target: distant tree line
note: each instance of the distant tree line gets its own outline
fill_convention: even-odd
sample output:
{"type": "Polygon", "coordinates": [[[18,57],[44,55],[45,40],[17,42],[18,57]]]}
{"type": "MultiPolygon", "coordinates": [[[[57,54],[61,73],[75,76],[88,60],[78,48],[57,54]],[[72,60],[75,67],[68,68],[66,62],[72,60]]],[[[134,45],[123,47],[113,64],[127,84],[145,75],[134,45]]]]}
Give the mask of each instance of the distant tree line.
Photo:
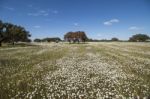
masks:
{"type": "Polygon", "coordinates": [[[34,42],[57,42],[57,43],[61,41],[62,41],[59,37],[47,38],[49,37],[41,39],[38,38],[34,39],[34,42]]]}
{"type": "MultiPolygon", "coordinates": [[[[149,41],[150,43],[150,37],[148,35],[144,34],[136,34],[130,37],[129,40],[120,40],[119,38],[115,37],[114,37],[110,39],[100,39],[102,40],[88,38],[85,32],[83,31],[78,31],[74,32],[67,32],[64,36],[64,41],[68,41],[70,43],[74,43],[78,42],[76,43],[83,42],[87,42],[85,41],[90,42],[144,42],[149,41]]],[[[34,42],[50,42],[63,41],[58,37],[54,38],[49,38],[39,39],[35,39],[34,42]]]]}
{"type": "Polygon", "coordinates": [[[28,38],[31,36],[29,32],[27,30],[26,31],[24,27],[12,24],[13,23],[5,23],[0,20],[0,46],[2,46],[2,42],[8,43],[12,43],[14,45],[15,42],[20,42],[18,41],[25,42],[29,42],[32,41],[28,38]]]}
{"type": "Polygon", "coordinates": [[[113,42],[111,41],[115,42],[119,41],[122,42],[126,41],[133,42],[141,42],[150,41],[150,37],[148,35],[144,34],[136,34],[129,38],[129,40],[120,40],[116,37],[111,38],[110,40],[104,39],[99,40],[95,39],[91,39],[87,37],[85,32],[83,31],[79,31],[75,32],[67,32],[64,36],[64,40],[70,42],[70,43],[73,42],[73,43],[78,42],[78,43],[81,42],[86,42],[84,41],[93,42],[113,42]]]}
{"type": "Polygon", "coordinates": [[[116,37],[114,37],[111,39],[110,40],[106,39],[96,40],[98,39],[88,39],[88,41],[93,42],[113,42],[111,41],[115,42],[113,41],[118,42],[116,41],[122,42],[126,41],[133,42],[150,42],[150,37],[148,35],[144,34],[137,34],[133,35],[133,36],[128,39],[130,40],[120,40],[116,37]]]}
{"type": "Polygon", "coordinates": [[[111,40],[107,39],[88,39],[89,42],[118,42],[119,41],[120,42],[122,40],[116,39],[118,40],[114,39],[109,39],[111,40]]]}

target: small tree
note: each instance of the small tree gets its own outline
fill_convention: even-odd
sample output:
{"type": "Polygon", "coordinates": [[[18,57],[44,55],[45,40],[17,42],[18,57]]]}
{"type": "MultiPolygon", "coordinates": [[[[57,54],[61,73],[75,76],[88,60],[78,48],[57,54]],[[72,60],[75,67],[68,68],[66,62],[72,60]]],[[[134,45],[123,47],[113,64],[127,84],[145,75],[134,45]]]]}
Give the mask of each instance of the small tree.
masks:
{"type": "Polygon", "coordinates": [[[110,40],[113,41],[119,41],[119,39],[115,37],[114,37],[110,40]]]}
{"type": "Polygon", "coordinates": [[[41,39],[36,38],[35,40],[34,38],[34,42],[41,42],[41,39]]]}
{"type": "Polygon", "coordinates": [[[48,38],[50,37],[48,37],[43,39],[42,38],[42,42],[58,42],[62,40],[58,37],[48,38]]]}
{"type": "Polygon", "coordinates": [[[149,39],[150,39],[150,37],[148,35],[144,34],[135,34],[137,35],[133,35],[133,36],[129,38],[129,41],[136,42],[144,42],[149,39]]]}

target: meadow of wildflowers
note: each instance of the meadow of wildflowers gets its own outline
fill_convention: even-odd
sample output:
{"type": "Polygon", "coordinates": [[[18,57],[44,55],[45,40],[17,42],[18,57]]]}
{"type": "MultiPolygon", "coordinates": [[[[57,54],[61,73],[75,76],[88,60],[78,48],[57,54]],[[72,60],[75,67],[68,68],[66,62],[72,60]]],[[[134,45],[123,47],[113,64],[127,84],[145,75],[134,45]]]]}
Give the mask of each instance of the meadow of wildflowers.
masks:
{"type": "Polygon", "coordinates": [[[35,46],[18,47],[6,48],[0,48],[0,99],[19,99],[17,98],[24,99],[127,99],[146,99],[150,98],[150,43],[140,43],[118,42],[102,42],[96,43],[92,43],[80,44],[56,43],[49,43],[35,44],[35,46]]]}

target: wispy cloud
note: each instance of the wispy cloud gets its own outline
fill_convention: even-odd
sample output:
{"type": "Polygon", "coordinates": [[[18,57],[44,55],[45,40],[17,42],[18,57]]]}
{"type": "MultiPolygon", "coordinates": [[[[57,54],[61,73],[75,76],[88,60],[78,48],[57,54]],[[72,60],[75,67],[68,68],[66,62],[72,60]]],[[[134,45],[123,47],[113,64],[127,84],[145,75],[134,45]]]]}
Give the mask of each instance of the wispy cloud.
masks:
{"type": "Polygon", "coordinates": [[[59,13],[58,10],[52,10],[51,12],[54,14],[58,14],[59,13]]]}
{"type": "Polygon", "coordinates": [[[120,21],[117,19],[113,19],[109,21],[112,23],[118,23],[120,21]]]}
{"type": "Polygon", "coordinates": [[[5,6],[1,6],[2,8],[10,11],[14,11],[15,9],[16,8],[5,6]]]}
{"type": "Polygon", "coordinates": [[[45,10],[38,10],[37,12],[33,13],[28,13],[29,16],[48,16],[49,14],[49,12],[45,10]]]}
{"type": "Polygon", "coordinates": [[[110,19],[112,20],[106,21],[102,24],[109,26],[114,24],[115,23],[119,23],[120,22],[119,19],[110,19]]]}
{"type": "Polygon", "coordinates": [[[108,21],[104,22],[104,25],[108,25],[106,26],[112,25],[112,23],[108,21]]]}
{"type": "Polygon", "coordinates": [[[40,28],[42,26],[36,25],[32,27],[36,28],[40,28]]]}
{"type": "Polygon", "coordinates": [[[101,37],[102,35],[101,34],[97,34],[97,37],[101,37]]]}
{"type": "Polygon", "coordinates": [[[74,26],[79,26],[79,23],[73,23],[74,26]]]}
{"type": "Polygon", "coordinates": [[[129,26],[129,30],[135,31],[142,30],[145,28],[135,26],[131,26],[130,28],[129,26]]]}
{"type": "Polygon", "coordinates": [[[31,4],[27,5],[28,7],[32,8],[33,6],[34,5],[31,4]]]}
{"type": "Polygon", "coordinates": [[[28,4],[27,7],[28,7],[32,10],[30,11],[34,11],[26,14],[29,16],[47,16],[51,14],[58,14],[60,12],[58,10],[50,9],[41,9],[31,4],[28,4]]]}
{"type": "Polygon", "coordinates": [[[53,20],[51,19],[45,19],[45,21],[49,22],[53,20]]]}
{"type": "Polygon", "coordinates": [[[28,4],[27,6],[30,10],[34,10],[38,12],[40,9],[36,6],[35,6],[32,4],[28,4]]]}
{"type": "MultiPolygon", "coordinates": [[[[31,16],[48,16],[50,14],[57,14],[60,13],[56,10],[51,10],[47,9],[45,10],[41,9],[37,9],[39,10],[36,9],[37,11],[35,12],[29,13],[26,15],[31,16]]],[[[35,10],[35,9],[34,9],[34,10],[35,10]]]]}

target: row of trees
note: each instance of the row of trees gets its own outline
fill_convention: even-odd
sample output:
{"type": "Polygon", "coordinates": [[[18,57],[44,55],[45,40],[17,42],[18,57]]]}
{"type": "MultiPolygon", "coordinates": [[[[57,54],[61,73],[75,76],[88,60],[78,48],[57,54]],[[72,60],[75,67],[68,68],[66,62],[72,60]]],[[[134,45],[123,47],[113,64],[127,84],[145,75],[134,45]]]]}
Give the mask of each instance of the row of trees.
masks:
{"type": "Polygon", "coordinates": [[[50,38],[38,39],[39,38],[34,39],[34,42],[57,42],[61,41],[61,39],[57,37],[53,37],[55,38],[50,38]]]}
{"type": "Polygon", "coordinates": [[[2,44],[2,42],[11,43],[14,45],[15,42],[20,42],[18,41],[27,42],[32,41],[28,38],[31,36],[29,32],[27,30],[26,31],[24,27],[12,24],[13,23],[5,23],[0,20],[0,47],[2,44]]]}
{"type": "MultiPolygon", "coordinates": [[[[137,34],[133,35],[133,36],[129,38],[130,39],[126,41],[133,42],[143,42],[150,41],[150,37],[148,35],[144,34],[137,34]]],[[[124,40],[120,40],[116,37],[114,37],[109,40],[105,39],[99,40],[94,39],[94,40],[92,39],[88,39],[88,41],[95,42],[105,42],[118,41],[122,41],[124,40]]]]}
{"type": "Polygon", "coordinates": [[[119,38],[113,37],[113,38],[109,40],[107,39],[100,39],[102,40],[94,39],[88,39],[89,42],[107,42],[118,41],[122,41],[118,39],[119,38]]]}
{"type": "MultiPolygon", "coordinates": [[[[121,40],[120,40],[116,37],[111,38],[113,39],[108,40],[104,39],[100,40],[96,40],[90,39],[87,37],[85,32],[81,31],[76,31],[78,32],[69,32],[64,35],[64,39],[65,41],[74,42],[74,43],[77,42],[83,41],[81,42],[90,41],[94,41],[92,42],[96,41],[94,42],[105,41],[109,41],[107,42],[114,41],[123,41],[121,40]]],[[[148,35],[144,34],[137,34],[133,35],[132,37],[130,37],[128,41],[133,42],[141,42],[150,41],[150,37],[148,35]]]]}

